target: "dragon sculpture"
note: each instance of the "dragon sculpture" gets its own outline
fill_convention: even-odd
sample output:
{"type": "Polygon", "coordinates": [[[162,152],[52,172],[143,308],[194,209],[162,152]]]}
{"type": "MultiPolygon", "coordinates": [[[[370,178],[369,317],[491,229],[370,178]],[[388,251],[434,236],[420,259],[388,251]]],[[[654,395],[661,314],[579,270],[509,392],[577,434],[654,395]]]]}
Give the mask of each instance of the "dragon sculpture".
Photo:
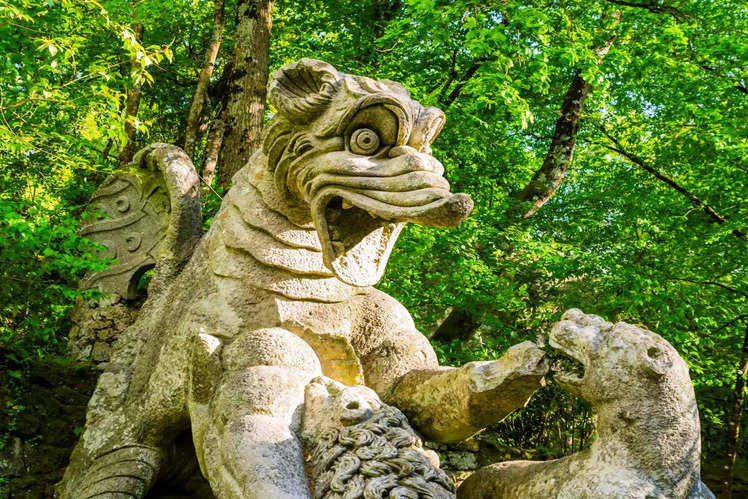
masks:
{"type": "Polygon", "coordinates": [[[416,329],[410,315],[396,300],[372,287],[380,279],[398,234],[407,221],[434,227],[457,226],[473,209],[468,195],[450,193],[441,163],[431,155],[431,144],[446,121],[440,109],[420,106],[400,84],[344,74],[322,61],[302,59],[272,74],[268,96],[276,112],[265,127],[262,147],[236,175],[208,232],[200,234],[199,180],[190,160],[179,148],[165,144],[153,144],[136,155],[130,172],[113,176],[95,195],[86,232],[118,259],[108,272],[86,276],[84,283],[128,298],[145,269],[155,267],[147,298],[136,322],[121,334],[89,404],[86,425],[57,492],[61,498],[144,497],[157,481],[183,464],[183,441],[191,442],[202,475],[217,498],[309,498],[310,488],[299,437],[306,385],[321,374],[347,385],[367,385],[387,403],[399,407],[424,436],[441,441],[461,440],[525,404],[540,384],[547,368],[541,351],[530,343],[518,345],[497,361],[472,363],[460,368],[440,367],[428,340],[416,329]]]}

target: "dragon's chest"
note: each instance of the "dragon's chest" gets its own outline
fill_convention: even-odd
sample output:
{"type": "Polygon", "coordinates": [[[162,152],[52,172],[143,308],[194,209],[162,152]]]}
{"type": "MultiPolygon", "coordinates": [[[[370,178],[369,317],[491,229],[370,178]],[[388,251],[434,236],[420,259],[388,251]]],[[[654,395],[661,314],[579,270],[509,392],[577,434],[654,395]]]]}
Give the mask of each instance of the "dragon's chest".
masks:
{"type": "Polygon", "coordinates": [[[240,280],[214,276],[212,291],[191,308],[189,322],[193,323],[188,329],[216,335],[229,343],[241,335],[249,334],[253,331],[270,328],[284,328],[301,338],[313,348],[319,358],[324,375],[349,385],[364,383],[362,367],[354,346],[358,317],[352,310],[350,299],[329,303],[310,300],[293,299],[260,289],[240,280]]]}
{"type": "Polygon", "coordinates": [[[200,257],[212,271],[212,293],[204,308],[213,323],[220,322],[225,335],[232,336],[254,330],[275,327],[285,328],[305,340],[317,353],[325,375],[346,384],[362,384],[365,380],[352,341],[354,326],[350,304],[361,289],[342,282],[324,265],[318,239],[313,229],[298,227],[263,205],[254,187],[240,183],[232,189],[226,204],[216,216],[210,231],[206,236],[200,257]]]}
{"type": "Polygon", "coordinates": [[[320,360],[323,372],[327,376],[349,385],[364,384],[364,376],[362,366],[354,346],[354,334],[355,327],[348,301],[336,303],[326,303],[281,299],[275,299],[280,325],[303,339],[313,348],[320,360]]]}

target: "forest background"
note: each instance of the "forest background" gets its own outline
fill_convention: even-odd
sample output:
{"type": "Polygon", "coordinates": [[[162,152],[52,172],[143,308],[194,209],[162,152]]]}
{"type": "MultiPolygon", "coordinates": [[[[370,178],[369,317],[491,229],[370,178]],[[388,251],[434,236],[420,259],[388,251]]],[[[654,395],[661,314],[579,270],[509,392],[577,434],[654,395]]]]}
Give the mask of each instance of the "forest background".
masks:
{"type": "MultiPolygon", "coordinates": [[[[203,178],[203,211],[207,227],[233,174],[255,149],[262,124],[274,110],[264,107],[267,73],[301,57],[322,58],[342,71],[402,82],[418,101],[444,109],[448,122],[433,148],[454,190],[471,194],[476,212],[458,228],[441,230],[409,226],[400,239],[380,287],[409,308],[421,330],[431,338],[442,360],[453,364],[498,358],[509,346],[527,339],[539,342],[564,310],[571,308],[648,327],[672,342],[688,363],[700,405],[705,463],[733,462],[738,445],[748,354],[748,280],[746,276],[746,223],[748,212],[748,9],[738,0],[630,0],[506,1],[366,0],[358,2],[315,1],[187,0],[0,0],[0,366],[19,378],[38,359],[65,356],[70,310],[77,295],[76,282],[87,269],[106,267],[92,244],[77,235],[79,216],[90,195],[111,171],[126,167],[134,151],[156,140],[184,146],[203,178]]],[[[593,417],[585,403],[558,389],[551,380],[526,407],[484,435],[504,457],[548,458],[568,454],[589,444],[593,417]]]]}

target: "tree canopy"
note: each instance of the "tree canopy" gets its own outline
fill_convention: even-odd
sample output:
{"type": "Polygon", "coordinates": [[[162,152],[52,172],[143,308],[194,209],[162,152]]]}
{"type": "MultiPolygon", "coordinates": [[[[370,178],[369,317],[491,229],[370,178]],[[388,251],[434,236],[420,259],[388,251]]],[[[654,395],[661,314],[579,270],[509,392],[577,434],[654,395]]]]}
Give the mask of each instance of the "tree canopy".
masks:
{"type": "MultiPolygon", "coordinates": [[[[409,308],[422,332],[431,334],[451,310],[461,312],[459,324],[472,324],[461,338],[435,343],[442,359],[453,363],[494,358],[520,340],[539,340],[565,309],[572,308],[648,327],[670,341],[688,362],[700,403],[707,453],[720,453],[748,319],[748,289],[746,247],[748,208],[748,9],[736,0],[596,0],[491,2],[468,0],[368,0],[361,2],[290,0],[274,4],[269,53],[270,71],[304,56],[322,59],[347,72],[402,82],[418,101],[444,109],[448,122],[433,147],[454,190],[470,193],[477,205],[474,214],[458,228],[443,230],[409,226],[397,245],[381,287],[409,308]]],[[[76,235],[77,218],[90,193],[118,164],[118,152],[128,144],[128,123],[137,148],[155,141],[184,145],[188,114],[211,39],[215,5],[209,2],[148,0],[0,0],[0,277],[0,348],[16,360],[62,352],[76,281],[86,269],[99,264],[89,243],[76,235]],[[135,115],[127,111],[129,97],[138,89],[141,101],[135,115]]],[[[225,25],[198,124],[193,157],[199,172],[210,158],[211,131],[218,129],[239,41],[236,12],[243,1],[226,1],[225,25]]],[[[204,190],[206,225],[219,203],[226,180],[204,190]]],[[[572,406],[577,417],[586,410],[552,388],[539,399],[572,406]]],[[[546,410],[539,402],[517,416],[531,419],[546,410]]],[[[543,445],[540,438],[522,445],[543,445]]]]}

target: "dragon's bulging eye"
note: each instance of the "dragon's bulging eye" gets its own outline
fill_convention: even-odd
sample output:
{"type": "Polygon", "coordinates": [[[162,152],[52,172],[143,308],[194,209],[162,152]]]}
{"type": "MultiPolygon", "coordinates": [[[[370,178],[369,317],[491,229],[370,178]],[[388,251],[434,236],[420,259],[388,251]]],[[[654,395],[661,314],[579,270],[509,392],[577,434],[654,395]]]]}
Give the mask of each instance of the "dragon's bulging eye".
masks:
{"type": "Polygon", "coordinates": [[[376,152],[379,148],[381,141],[379,136],[375,131],[368,128],[361,128],[352,133],[350,140],[350,151],[356,154],[367,155],[376,152]]]}

